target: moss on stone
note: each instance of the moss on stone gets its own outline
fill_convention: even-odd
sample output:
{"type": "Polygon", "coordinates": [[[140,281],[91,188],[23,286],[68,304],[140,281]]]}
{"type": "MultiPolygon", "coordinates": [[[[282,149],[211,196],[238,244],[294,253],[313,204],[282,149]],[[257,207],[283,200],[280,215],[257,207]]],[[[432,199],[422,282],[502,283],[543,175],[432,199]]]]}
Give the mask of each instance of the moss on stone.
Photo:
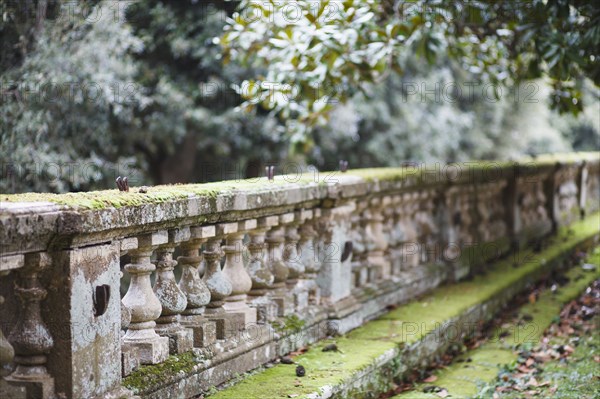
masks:
{"type": "Polygon", "coordinates": [[[272,323],[273,327],[276,331],[281,333],[288,334],[295,333],[301,330],[305,326],[305,321],[301,319],[296,315],[290,315],[281,320],[277,320],[272,323]]]}
{"type": "MultiPolygon", "coordinates": [[[[489,300],[499,293],[511,287],[515,282],[525,278],[542,269],[547,262],[557,258],[585,239],[599,232],[600,213],[571,226],[572,234],[566,229],[560,229],[557,244],[536,255],[529,250],[521,254],[518,268],[513,267],[514,259],[509,259],[496,263],[484,276],[477,276],[473,280],[439,288],[427,296],[400,307],[376,320],[368,323],[335,340],[325,340],[312,347],[309,351],[295,358],[296,362],[306,368],[306,377],[298,378],[295,374],[295,366],[280,364],[249,377],[238,384],[216,394],[213,399],[226,399],[251,398],[270,399],[292,397],[302,398],[331,386],[352,386],[362,371],[371,367],[368,382],[361,376],[361,387],[368,385],[382,392],[390,381],[390,375],[398,374],[402,367],[400,354],[403,347],[413,344],[436,327],[465,312],[473,306],[489,300]],[[341,352],[322,352],[323,346],[332,342],[336,343],[341,352]]],[[[504,351],[512,352],[508,349],[493,347],[475,355],[481,368],[469,370],[473,390],[477,388],[477,381],[492,378],[497,374],[497,365],[509,360],[504,351]]],[[[407,396],[412,399],[437,397],[429,394],[414,392],[418,396],[407,396]]],[[[355,389],[346,397],[362,397],[361,392],[355,389]]],[[[563,292],[577,292],[576,288],[565,288],[563,292]]],[[[456,385],[468,385],[459,381],[456,385]]]]}
{"type": "MultiPolygon", "coordinates": [[[[275,176],[274,181],[269,181],[265,178],[256,178],[199,184],[186,184],[164,185],[147,187],[147,193],[139,193],[139,187],[133,187],[130,192],[124,193],[113,190],[60,194],[42,193],[30,193],[7,195],[0,195],[0,201],[13,202],[49,202],[75,209],[102,209],[112,207],[138,206],[146,204],[155,204],[197,196],[212,198],[229,193],[242,192],[248,193],[268,191],[275,187],[281,188],[286,186],[314,184],[316,188],[328,185],[327,178],[318,178],[312,173],[304,173],[299,175],[285,175],[275,176]]],[[[415,184],[422,182],[434,170],[430,164],[427,168],[421,168],[424,174],[412,167],[388,168],[373,168],[349,170],[344,176],[354,176],[359,177],[368,182],[381,181],[394,181],[409,180],[415,184]]],[[[519,164],[528,165],[549,165],[560,161],[567,164],[585,160],[590,161],[600,159],[600,152],[583,153],[553,154],[522,160],[519,164]]],[[[458,164],[467,166],[469,173],[487,170],[491,168],[495,170],[512,167],[515,162],[481,161],[458,164]]],[[[331,176],[340,172],[320,172],[320,176],[331,176]]],[[[455,171],[446,172],[451,178],[455,171]]]]}
{"type": "MultiPolygon", "coordinates": [[[[598,266],[594,272],[586,272],[580,267],[576,267],[568,271],[566,275],[569,281],[568,285],[562,287],[555,293],[546,289],[540,296],[536,302],[527,304],[521,307],[518,312],[521,316],[526,314],[533,319],[521,325],[512,323],[509,327],[494,332],[488,341],[478,348],[464,353],[456,358],[451,365],[434,373],[437,379],[433,385],[446,389],[452,397],[472,397],[480,391],[481,387],[494,381],[501,370],[507,365],[516,361],[518,356],[514,349],[518,346],[527,343],[536,344],[544,332],[551,324],[554,318],[560,313],[562,306],[578,296],[590,283],[600,276],[600,246],[587,261],[598,266]]],[[[440,398],[434,393],[426,393],[422,390],[427,386],[432,384],[422,383],[416,385],[415,390],[395,396],[396,399],[431,398],[440,398]]]]}
{"type": "Polygon", "coordinates": [[[151,365],[143,366],[136,370],[122,381],[122,385],[135,393],[143,391],[144,388],[158,386],[165,383],[170,379],[179,375],[183,376],[193,371],[194,367],[198,365],[203,359],[197,356],[192,352],[187,352],[183,354],[170,356],[165,362],[155,365],[151,365]]]}

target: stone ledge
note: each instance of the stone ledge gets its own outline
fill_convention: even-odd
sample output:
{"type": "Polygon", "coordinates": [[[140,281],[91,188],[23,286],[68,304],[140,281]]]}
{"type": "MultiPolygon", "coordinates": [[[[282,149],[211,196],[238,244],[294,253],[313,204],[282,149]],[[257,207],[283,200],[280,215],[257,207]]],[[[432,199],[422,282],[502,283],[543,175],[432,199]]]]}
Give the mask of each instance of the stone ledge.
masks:
{"type": "Polygon", "coordinates": [[[440,288],[422,299],[401,307],[335,341],[341,353],[320,351],[332,340],[322,341],[305,354],[299,356],[294,360],[306,368],[306,376],[302,378],[295,377],[294,366],[281,364],[249,377],[238,384],[211,396],[217,399],[258,398],[263,399],[288,397],[309,398],[365,398],[365,392],[371,392],[374,398],[378,393],[387,391],[393,379],[401,377],[413,368],[421,367],[446,351],[452,342],[448,339],[453,328],[460,327],[461,339],[470,332],[465,326],[479,326],[491,317],[531,282],[562,266],[563,261],[576,249],[590,245],[599,237],[598,225],[600,215],[596,214],[584,221],[571,225],[572,232],[562,228],[551,247],[539,253],[525,251],[518,253],[519,267],[513,267],[514,257],[498,262],[484,275],[476,277],[472,280],[440,288]]]}
{"type": "Polygon", "coordinates": [[[383,168],[351,170],[344,174],[337,172],[321,172],[316,181],[312,174],[304,176],[277,176],[273,183],[263,178],[213,183],[148,187],[146,193],[140,193],[137,187],[126,193],[115,190],[62,194],[32,193],[0,196],[0,255],[4,255],[95,244],[154,230],[172,228],[185,224],[201,224],[229,221],[287,212],[304,207],[312,207],[321,203],[330,206],[342,201],[371,194],[383,194],[405,190],[444,188],[448,184],[475,184],[513,178],[516,164],[520,174],[547,173],[558,163],[569,165],[585,162],[592,167],[600,162],[600,152],[552,155],[513,162],[465,162],[467,169],[462,171],[459,178],[440,168],[434,181],[427,181],[426,177],[437,170],[421,165],[413,170],[409,168],[383,168]],[[483,172],[491,166],[501,174],[493,173],[488,176],[483,172]]]}

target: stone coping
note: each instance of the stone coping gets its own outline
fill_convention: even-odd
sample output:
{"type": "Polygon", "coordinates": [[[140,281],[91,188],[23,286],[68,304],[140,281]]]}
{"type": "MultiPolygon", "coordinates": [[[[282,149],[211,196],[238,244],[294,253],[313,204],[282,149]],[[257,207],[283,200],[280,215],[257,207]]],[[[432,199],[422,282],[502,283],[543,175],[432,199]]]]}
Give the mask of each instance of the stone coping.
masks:
{"type": "Polygon", "coordinates": [[[550,246],[538,253],[528,250],[521,251],[493,265],[486,274],[477,276],[471,280],[439,288],[429,295],[400,307],[342,337],[321,341],[307,352],[295,358],[296,363],[305,367],[307,376],[300,378],[296,376],[295,365],[280,364],[250,376],[236,385],[221,391],[210,397],[216,399],[243,398],[272,399],[285,397],[308,398],[364,398],[367,392],[376,397],[377,393],[388,391],[394,377],[399,377],[413,368],[426,364],[434,357],[444,352],[451,342],[447,337],[456,337],[458,327],[458,335],[469,333],[469,329],[489,319],[527,285],[559,267],[571,252],[582,246],[588,246],[599,237],[600,214],[595,214],[566,228],[561,228],[556,236],[552,237],[550,246]],[[322,352],[323,347],[334,342],[341,352],[322,352]]]}
{"type": "Polygon", "coordinates": [[[247,219],[319,206],[330,207],[349,199],[390,193],[398,194],[406,190],[443,188],[450,184],[458,184],[494,182],[520,174],[547,174],[559,165],[600,164],[600,152],[549,155],[526,159],[516,162],[467,162],[444,165],[408,165],[398,168],[354,169],[345,173],[327,172],[279,176],[272,181],[262,178],[201,184],[183,184],[148,187],[144,193],[134,186],[129,193],[115,190],[62,194],[30,193],[0,196],[0,256],[54,249],[59,249],[100,243],[162,229],[171,229],[186,225],[210,224],[247,219]]]}

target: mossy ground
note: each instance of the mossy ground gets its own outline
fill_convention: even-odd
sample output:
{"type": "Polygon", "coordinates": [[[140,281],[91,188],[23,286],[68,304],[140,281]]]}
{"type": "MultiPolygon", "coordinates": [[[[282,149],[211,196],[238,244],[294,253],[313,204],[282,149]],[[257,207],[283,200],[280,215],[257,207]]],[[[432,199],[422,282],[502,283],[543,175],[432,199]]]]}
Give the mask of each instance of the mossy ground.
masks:
{"type": "MultiPolygon", "coordinates": [[[[481,346],[477,348],[466,352],[456,358],[451,365],[434,373],[437,378],[434,383],[421,383],[416,385],[414,390],[394,396],[395,399],[433,399],[441,397],[436,393],[428,393],[422,392],[432,385],[445,390],[452,398],[491,397],[493,390],[482,388],[496,380],[499,372],[508,365],[517,361],[518,353],[514,350],[521,345],[532,345],[537,343],[545,330],[549,327],[560,312],[564,304],[577,297],[591,282],[600,277],[600,246],[587,261],[597,266],[594,272],[586,272],[580,266],[574,268],[567,272],[569,283],[554,293],[550,290],[544,291],[535,303],[529,303],[520,308],[518,312],[521,320],[524,315],[532,318],[524,324],[503,325],[503,329],[494,331],[490,339],[481,346]]],[[[565,374],[570,374],[569,378],[572,383],[582,385],[577,370],[570,370],[565,374]]],[[[593,359],[587,359],[581,363],[582,371],[588,370],[593,363],[593,359]]],[[[505,396],[511,398],[519,398],[523,396],[505,396]]]]}
{"type": "MultiPolygon", "coordinates": [[[[43,193],[0,194],[0,202],[49,202],[75,209],[102,209],[112,207],[118,208],[126,206],[135,206],[162,203],[167,201],[187,198],[191,196],[205,196],[213,198],[220,194],[232,193],[239,191],[250,193],[293,184],[305,185],[310,184],[320,185],[335,181],[340,172],[321,172],[317,175],[311,172],[307,172],[296,175],[285,175],[275,176],[274,181],[268,181],[266,177],[198,184],[186,184],[164,185],[147,187],[147,193],[140,193],[137,187],[132,188],[130,192],[124,193],[114,190],[59,194],[43,193]]],[[[437,168],[430,165],[425,168],[420,167],[378,168],[356,169],[350,170],[343,176],[355,176],[360,177],[367,181],[394,181],[409,179],[419,182],[428,176],[437,168]]],[[[559,161],[567,164],[588,160],[598,160],[600,153],[596,152],[576,153],[556,154],[541,156],[534,159],[525,159],[519,163],[530,165],[540,165],[553,164],[559,161]]],[[[466,170],[461,166],[461,173],[470,173],[492,169],[512,168],[513,162],[484,161],[473,162],[463,163],[466,170]]],[[[443,165],[439,168],[442,175],[446,174],[450,180],[457,172],[456,167],[444,173],[443,165]]],[[[494,172],[493,177],[498,177],[494,172]]]]}
{"type": "MultiPolygon", "coordinates": [[[[326,340],[314,346],[307,352],[294,358],[296,363],[305,366],[307,376],[300,378],[295,375],[295,365],[279,364],[247,378],[236,385],[210,397],[216,399],[269,399],[293,397],[303,398],[308,394],[320,391],[324,386],[351,384],[359,371],[371,366],[376,367],[389,351],[395,351],[420,339],[437,325],[452,319],[477,304],[485,301],[519,281],[544,267],[546,263],[560,256],[586,238],[598,233],[599,229],[600,215],[596,214],[566,229],[561,230],[553,245],[539,253],[527,251],[520,253],[516,262],[519,266],[515,268],[515,258],[504,260],[490,267],[488,272],[469,281],[438,288],[435,292],[392,311],[377,320],[368,323],[343,337],[333,340],[326,340]],[[323,347],[333,341],[342,352],[322,352],[323,347]]],[[[489,379],[495,377],[498,353],[504,353],[501,348],[494,347],[487,353],[482,352],[481,356],[490,355],[493,360],[487,364],[489,379]]]]}

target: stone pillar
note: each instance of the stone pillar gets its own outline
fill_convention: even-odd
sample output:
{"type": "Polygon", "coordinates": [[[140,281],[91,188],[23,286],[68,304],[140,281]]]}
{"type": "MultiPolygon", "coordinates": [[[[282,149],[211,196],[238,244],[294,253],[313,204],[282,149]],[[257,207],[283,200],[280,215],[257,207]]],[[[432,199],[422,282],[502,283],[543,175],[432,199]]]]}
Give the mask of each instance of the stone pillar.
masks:
{"type": "Polygon", "coordinates": [[[156,252],[157,254],[157,275],[155,284],[153,290],[160,302],[162,309],[160,317],[156,321],[157,324],[155,329],[158,334],[169,338],[169,349],[171,354],[180,354],[191,350],[193,346],[193,331],[185,328],[179,323],[180,315],[187,307],[187,297],[177,284],[173,270],[177,266],[177,262],[173,258],[173,253],[177,244],[190,239],[190,232],[189,228],[178,229],[170,230],[168,234],[168,243],[159,247],[156,252]]]}
{"type": "Polygon", "coordinates": [[[298,248],[299,256],[304,268],[304,272],[299,283],[300,288],[308,292],[308,300],[310,305],[315,306],[319,304],[320,300],[320,291],[316,281],[319,270],[321,265],[317,257],[317,253],[315,245],[315,238],[318,236],[314,227],[315,221],[320,215],[320,209],[314,210],[305,210],[298,212],[298,219],[302,221],[299,231],[299,237],[298,248]]]}
{"type": "Polygon", "coordinates": [[[326,303],[332,305],[350,296],[352,284],[351,259],[342,261],[342,255],[348,239],[348,232],[350,228],[350,216],[356,207],[354,201],[346,204],[331,208],[322,209],[319,221],[319,256],[321,263],[321,267],[317,280],[321,294],[321,298],[326,303]]]}
{"type": "Polygon", "coordinates": [[[190,229],[191,237],[190,241],[186,242],[181,245],[183,255],[177,258],[179,264],[182,268],[182,274],[179,283],[179,287],[187,298],[187,306],[180,316],[180,320],[181,324],[188,328],[192,328],[194,340],[194,347],[205,347],[215,342],[216,338],[216,324],[208,320],[204,317],[205,307],[210,302],[211,296],[210,291],[205,283],[201,278],[200,271],[202,260],[200,249],[203,243],[210,237],[214,237],[215,233],[215,226],[197,226],[190,229]]]}
{"type": "Polygon", "coordinates": [[[28,399],[43,399],[55,397],[54,377],[50,376],[46,368],[47,356],[54,346],[54,340],[41,315],[40,302],[46,298],[47,290],[41,286],[39,275],[51,265],[51,260],[47,253],[33,253],[25,255],[25,266],[18,270],[18,282],[15,288],[16,294],[19,298],[21,303],[21,312],[9,336],[9,340],[14,348],[16,368],[12,374],[5,378],[9,383],[20,386],[25,387],[28,399]]]}
{"type": "Polygon", "coordinates": [[[153,250],[159,246],[168,243],[168,233],[164,231],[138,236],[138,248],[129,252],[131,257],[131,263],[125,266],[125,270],[130,274],[131,278],[128,290],[121,302],[131,311],[131,322],[123,340],[126,351],[130,347],[136,347],[142,364],[157,364],[166,360],[169,354],[169,338],[160,336],[155,332],[156,320],[161,315],[162,309],[161,302],[152,289],[150,276],[156,268],[150,261],[153,250]]]}
{"type": "Polygon", "coordinates": [[[226,333],[231,331],[231,318],[228,316],[223,307],[225,300],[232,292],[232,285],[223,273],[221,269],[221,260],[223,253],[221,248],[222,236],[218,236],[209,238],[203,253],[206,266],[206,270],[203,279],[207,286],[211,295],[211,299],[206,309],[205,314],[208,319],[216,323],[216,331],[217,339],[226,339],[226,333]]]}
{"type": "Polygon", "coordinates": [[[252,280],[245,267],[243,256],[243,239],[246,231],[257,228],[257,221],[254,219],[238,222],[237,231],[227,235],[226,244],[223,248],[226,255],[226,259],[223,269],[223,273],[231,283],[232,287],[232,291],[230,296],[228,296],[223,307],[229,313],[238,314],[242,315],[242,321],[241,328],[251,325],[255,325],[257,321],[257,310],[248,306],[246,302],[247,294],[252,289],[252,280]]]}
{"type": "Polygon", "coordinates": [[[283,258],[282,249],[284,241],[284,232],[282,226],[293,221],[294,216],[293,212],[279,216],[278,226],[273,226],[268,232],[266,237],[267,251],[266,262],[274,276],[274,282],[268,293],[271,300],[277,304],[278,308],[278,316],[283,317],[293,314],[294,310],[293,302],[288,296],[286,282],[289,275],[289,270],[283,258]]]}
{"type": "Polygon", "coordinates": [[[277,315],[277,306],[268,298],[265,295],[273,285],[275,278],[269,266],[265,261],[265,238],[267,230],[278,224],[279,216],[268,216],[257,219],[257,228],[249,231],[250,241],[248,245],[248,249],[250,254],[247,269],[252,281],[252,290],[248,293],[250,306],[257,308],[257,322],[262,323],[273,321],[277,315]]]}

